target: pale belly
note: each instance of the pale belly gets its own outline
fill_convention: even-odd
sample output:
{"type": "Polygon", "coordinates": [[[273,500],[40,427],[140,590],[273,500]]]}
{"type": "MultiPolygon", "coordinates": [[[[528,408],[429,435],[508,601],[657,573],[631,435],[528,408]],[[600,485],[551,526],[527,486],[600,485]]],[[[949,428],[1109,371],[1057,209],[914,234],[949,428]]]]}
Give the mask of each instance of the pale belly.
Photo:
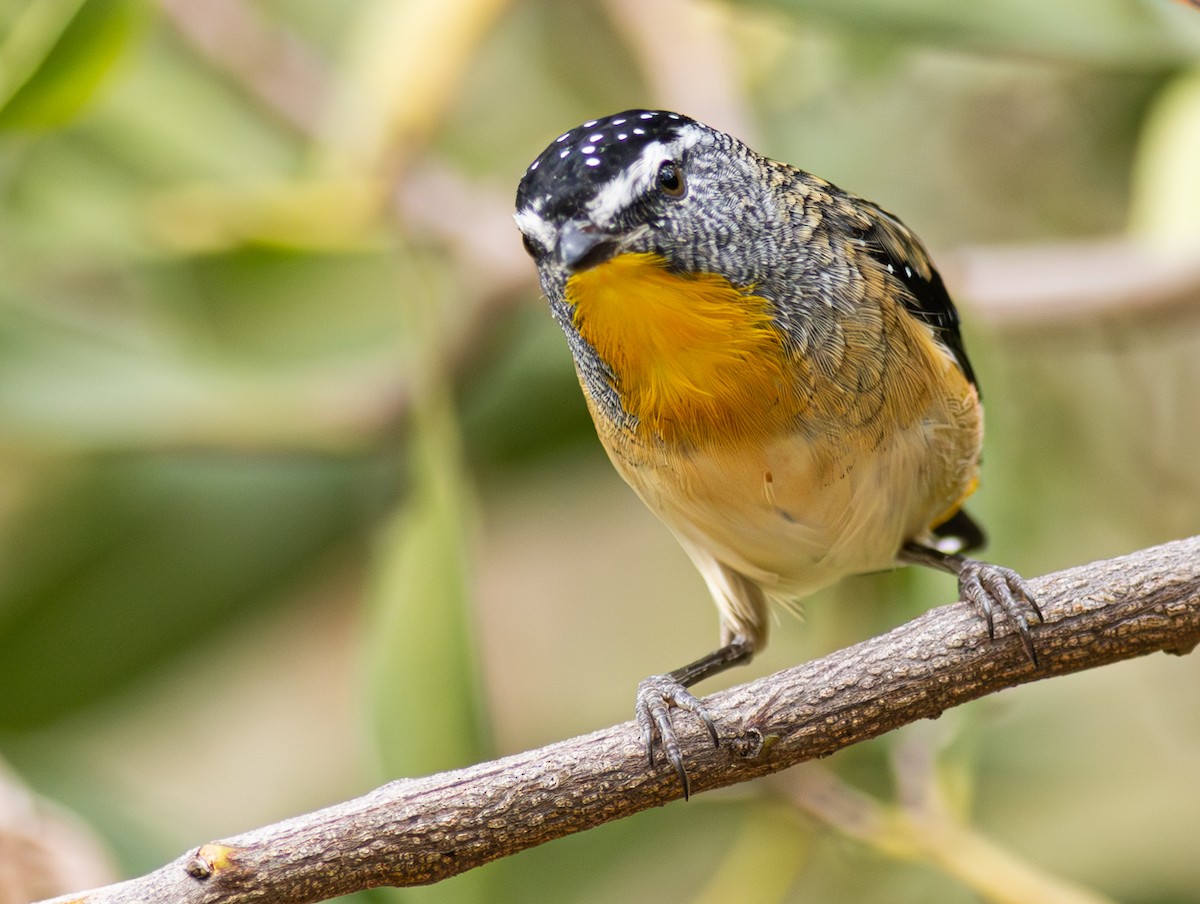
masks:
{"type": "Polygon", "coordinates": [[[905,428],[896,428],[875,448],[854,447],[790,436],[734,451],[654,452],[643,447],[635,456],[608,451],[617,469],[648,506],[671,528],[706,580],[720,610],[726,636],[747,636],[759,644],[765,642],[768,623],[766,600],[793,601],[849,575],[891,568],[903,543],[921,537],[969,493],[976,479],[980,432],[979,408],[974,405],[942,408],[905,428]]]}

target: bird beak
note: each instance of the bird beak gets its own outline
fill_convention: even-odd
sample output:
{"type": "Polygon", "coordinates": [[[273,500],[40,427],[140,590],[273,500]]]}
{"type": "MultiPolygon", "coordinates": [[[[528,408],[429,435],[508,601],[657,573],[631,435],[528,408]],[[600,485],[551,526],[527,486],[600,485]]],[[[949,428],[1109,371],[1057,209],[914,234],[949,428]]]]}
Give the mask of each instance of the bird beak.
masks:
{"type": "Polygon", "coordinates": [[[618,245],[614,237],[598,229],[592,224],[569,220],[560,231],[557,246],[557,255],[560,261],[569,271],[576,272],[588,269],[602,263],[612,257],[618,249],[618,245]]]}

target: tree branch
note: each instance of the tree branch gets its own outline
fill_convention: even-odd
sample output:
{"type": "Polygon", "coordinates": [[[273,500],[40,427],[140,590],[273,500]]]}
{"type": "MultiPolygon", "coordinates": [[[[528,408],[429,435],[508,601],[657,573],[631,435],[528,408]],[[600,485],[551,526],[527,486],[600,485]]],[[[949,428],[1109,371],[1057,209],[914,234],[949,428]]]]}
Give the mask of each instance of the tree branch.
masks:
{"type": "MultiPolygon", "coordinates": [[[[1042,665],[1035,670],[1006,624],[998,625],[997,642],[989,643],[978,616],[964,603],[934,609],[893,631],[816,660],[711,696],[707,702],[727,742],[714,750],[694,719],[677,719],[695,793],[752,779],[835,751],[1004,688],[1159,651],[1185,655],[1200,641],[1200,536],[1064,571],[1030,581],[1048,620],[1034,631],[1042,665]]],[[[634,724],[629,722],[535,750],[430,777],[394,781],[363,797],[227,839],[211,842],[146,876],[82,894],[54,899],[54,903],[316,901],[375,886],[428,884],[516,852],[677,799],[681,790],[673,771],[661,762],[650,771],[634,724]]]]}

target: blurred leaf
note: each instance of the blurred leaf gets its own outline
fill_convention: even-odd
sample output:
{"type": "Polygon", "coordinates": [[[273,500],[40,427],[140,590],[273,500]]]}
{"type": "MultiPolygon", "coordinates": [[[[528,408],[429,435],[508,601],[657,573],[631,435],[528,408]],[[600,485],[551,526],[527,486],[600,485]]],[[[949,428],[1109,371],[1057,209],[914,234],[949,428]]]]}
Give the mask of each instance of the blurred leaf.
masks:
{"type": "MultiPolygon", "coordinates": [[[[469,497],[453,409],[448,396],[439,393],[420,402],[412,420],[413,432],[409,449],[412,486],[411,497],[384,534],[379,548],[367,647],[373,729],[382,769],[387,778],[424,775],[470,764],[487,758],[488,748],[470,606],[466,556],[469,497]]],[[[492,874],[473,871],[430,887],[396,892],[385,897],[400,900],[471,902],[492,900],[492,874]]]]}
{"type": "Polygon", "coordinates": [[[384,771],[390,777],[423,775],[473,763],[487,755],[487,742],[479,702],[481,696],[471,626],[466,557],[468,491],[452,408],[446,398],[424,402],[414,415],[411,442],[411,496],[384,533],[378,552],[372,616],[368,637],[372,719],[384,771]]]}
{"type": "Polygon", "coordinates": [[[99,460],[65,471],[46,492],[34,495],[23,516],[7,526],[0,593],[0,727],[11,729],[40,724],[104,697],[186,648],[236,626],[242,610],[267,602],[320,561],[321,554],[362,527],[370,510],[359,501],[380,494],[380,487],[359,497],[355,486],[374,483],[370,461],[180,454],[172,456],[133,456],[99,460]]]}
{"type": "Polygon", "coordinates": [[[766,6],[787,11],[795,16],[850,29],[856,34],[877,33],[893,41],[937,44],[960,50],[985,51],[1078,62],[1101,67],[1168,68],[1194,58],[1200,48],[1200,17],[1181,5],[1123,0],[1065,0],[1051,4],[1022,0],[994,0],[988,3],[963,3],[952,0],[859,0],[850,4],[841,0],[742,0],[747,5],[766,6]]]}
{"type": "Polygon", "coordinates": [[[27,7],[0,49],[0,129],[53,129],[68,123],[88,104],[107,75],[119,61],[141,18],[142,3],[134,0],[37,0],[27,7]]]}
{"type": "Polygon", "coordinates": [[[0,295],[0,443],[63,452],[188,446],[361,449],[393,415],[397,398],[406,392],[398,362],[404,332],[394,299],[404,290],[403,271],[388,254],[316,255],[249,247],[230,254],[205,256],[114,273],[102,267],[54,272],[50,286],[37,285],[17,301],[0,295]]]}
{"type": "MultiPolygon", "coordinates": [[[[633,898],[653,902],[751,902],[766,904],[783,899],[798,871],[806,866],[813,833],[806,822],[777,803],[733,794],[677,802],[561,839],[485,866],[478,871],[492,874],[497,893],[491,900],[495,904],[553,901],[565,904],[601,904],[633,898]]],[[[819,897],[802,900],[837,900],[819,897]]]]}
{"type": "Polygon", "coordinates": [[[473,463],[484,470],[542,462],[565,451],[580,451],[603,456],[560,329],[540,303],[536,308],[522,307],[496,326],[492,338],[496,345],[473,363],[474,372],[469,375],[464,394],[463,427],[465,442],[473,463]]]}
{"type": "MultiPolygon", "coordinates": [[[[611,16],[606,14],[603,4],[583,3],[563,3],[543,0],[535,6],[539,13],[531,51],[542,59],[551,76],[548,113],[556,108],[554,92],[565,92],[569,107],[553,118],[539,119],[537,133],[548,138],[577,119],[580,110],[590,111],[589,116],[639,105],[652,106],[652,96],[646,86],[636,53],[621,37],[611,16]],[[580,54],[584,46],[587,54],[580,54]]],[[[525,152],[537,154],[537,147],[532,147],[525,152]]]]}
{"type": "Polygon", "coordinates": [[[370,0],[355,6],[356,21],[343,51],[343,97],[333,108],[335,120],[327,132],[329,144],[323,168],[336,172],[346,168],[353,173],[369,176],[382,171],[394,173],[399,164],[421,148],[444,117],[446,107],[494,21],[509,0],[444,0],[438,3],[416,0],[370,0]]]}
{"type": "Polygon", "coordinates": [[[1135,161],[1131,216],[1131,228],[1160,247],[1194,249],[1200,241],[1200,138],[1200,69],[1193,69],[1177,77],[1161,94],[1150,110],[1135,161]]]}
{"type": "Polygon", "coordinates": [[[725,904],[732,901],[745,900],[763,904],[785,901],[791,887],[802,870],[810,852],[809,838],[811,831],[806,828],[794,809],[780,802],[769,800],[757,803],[751,807],[736,838],[732,840],[713,876],[699,895],[692,899],[692,904],[725,904]]]}
{"type": "Polygon", "coordinates": [[[174,188],[152,199],[147,207],[147,224],[157,243],[175,252],[204,252],[241,247],[248,243],[313,250],[357,249],[380,244],[378,215],[381,184],[361,179],[298,181],[231,186],[226,183],[197,184],[174,188]]]}

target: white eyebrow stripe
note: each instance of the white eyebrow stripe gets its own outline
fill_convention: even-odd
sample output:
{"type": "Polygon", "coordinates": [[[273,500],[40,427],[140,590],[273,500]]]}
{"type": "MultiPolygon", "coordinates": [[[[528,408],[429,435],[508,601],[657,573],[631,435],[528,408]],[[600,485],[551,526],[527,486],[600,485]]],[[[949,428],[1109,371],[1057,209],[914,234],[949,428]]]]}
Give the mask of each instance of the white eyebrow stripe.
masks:
{"type": "Polygon", "coordinates": [[[661,162],[671,158],[666,145],[660,142],[651,142],[642,149],[637,159],[600,188],[586,207],[593,223],[607,223],[645,191],[655,177],[661,162]]]}
{"type": "Polygon", "coordinates": [[[687,125],[681,128],[677,138],[668,144],[656,141],[645,144],[636,160],[599,189],[586,207],[592,223],[608,223],[653,184],[659,167],[662,163],[671,160],[678,160],[682,152],[698,143],[703,136],[703,132],[698,128],[687,125]]]}

